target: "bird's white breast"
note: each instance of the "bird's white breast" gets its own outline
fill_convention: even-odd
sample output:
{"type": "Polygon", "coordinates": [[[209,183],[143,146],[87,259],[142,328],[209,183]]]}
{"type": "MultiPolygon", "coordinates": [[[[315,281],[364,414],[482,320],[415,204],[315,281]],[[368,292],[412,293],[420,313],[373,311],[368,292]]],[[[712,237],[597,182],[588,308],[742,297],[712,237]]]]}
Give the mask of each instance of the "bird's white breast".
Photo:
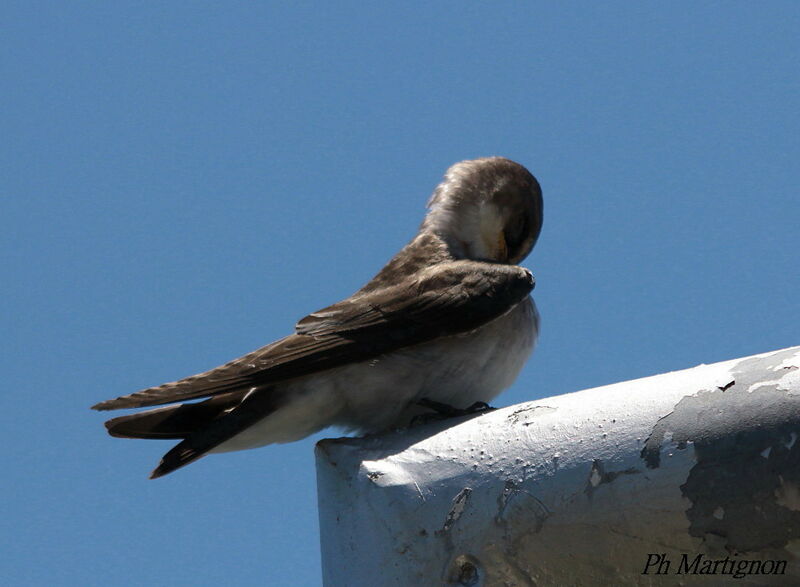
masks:
{"type": "Polygon", "coordinates": [[[372,360],[348,365],[281,384],[291,402],[218,447],[214,452],[222,452],[297,440],[328,426],[337,426],[357,432],[375,432],[408,425],[415,415],[428,411],[415,405],[419,399],[426,398],[458,408],[465,408],[479,401],[488,402],[513,383],[533,349],[537,337],[538,315],[532,299],[528,297],[506,314],[469,333],[440,339],[391,353],[372,360]]]}
{"type": "Polygon", "coordinates": [[[370,370],[350,368],[350,381],[342,390],[350,409],[343,413],[343,426],[369,432],[407,425],[414,415],[427,411],[414,405],[419,399],[426,398],[458,408],[465,408],[479,401],[488,402],[513,383],[532,350],[535,342],[538,318],[532,299],[527,298],[508,313],[471,333],[441,339],[390,354],[373,363],[370,370]]]}

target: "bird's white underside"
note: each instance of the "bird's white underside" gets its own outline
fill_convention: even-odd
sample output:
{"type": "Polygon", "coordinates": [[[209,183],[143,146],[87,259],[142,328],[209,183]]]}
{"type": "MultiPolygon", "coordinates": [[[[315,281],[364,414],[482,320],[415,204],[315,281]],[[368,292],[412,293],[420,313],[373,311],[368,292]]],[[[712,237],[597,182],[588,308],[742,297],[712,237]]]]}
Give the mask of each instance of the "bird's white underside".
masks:
{"type": "Polygon", "coordinates": [[[470,333],[441,339],[404,349],[373,360],[349,365],[283,383],[289,403],[215,448],[211,452],[227,452],[298,440],[329,426],[337,426],[351,431],[372,432],[406,426],[415,415],[424,411],[414,405],[417,400],[425,398],[463,409],[478,401],[488,402],[513,383],[533,349],[536,337],[538,316],[532,299],[528,297],[506,314],[470,333]]]}

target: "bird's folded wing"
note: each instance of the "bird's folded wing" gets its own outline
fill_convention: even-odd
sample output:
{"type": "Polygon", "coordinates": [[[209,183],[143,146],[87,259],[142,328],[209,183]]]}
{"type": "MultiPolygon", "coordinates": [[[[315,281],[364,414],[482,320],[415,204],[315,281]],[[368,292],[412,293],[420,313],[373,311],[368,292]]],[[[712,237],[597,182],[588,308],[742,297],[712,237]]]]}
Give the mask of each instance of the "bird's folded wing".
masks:
{"type": "Polygon", "coordinates": [[[102,410],[150,406],[214,395],[224,392],[282,381],[356,362],[368,360],[398,349],[473,330],[506,313],[527,296],[535,283],[530,272],[522,267],[472,261],[454,261],[435,265],[395,285],[359,294],[305,317],[296,324],[296,333],[207,372],[97,404],[92,408],[102,410]]]}

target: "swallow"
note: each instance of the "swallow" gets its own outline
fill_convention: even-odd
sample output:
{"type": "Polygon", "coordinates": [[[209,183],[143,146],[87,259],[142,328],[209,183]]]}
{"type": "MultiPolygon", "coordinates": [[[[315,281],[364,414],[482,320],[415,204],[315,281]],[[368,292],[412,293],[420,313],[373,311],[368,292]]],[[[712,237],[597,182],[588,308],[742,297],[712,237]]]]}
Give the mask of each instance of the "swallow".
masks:
{"type": "Polygon", "coordinates": [[[539,316],[530,294],[535,284],[531,272],[517,265],[530,253],[541,231],[543,212],[542,189],[527,168],[506,158],[492,157],[459,162],[450,167],[428,201],[428,211],[416,236],[366,285],[348,298],[300,319],[292,334],[209,371],[96,404],[95,411],[164,406],[107,420],[105,426],[112,437],[179,440],[150,475],[159,478],[206,455],[295,441],[332,425],[363,435],[407,426],[415,416],[442,404],[460,411],[477,403],[490,401],[513,382],[533,349],[538,334],[539,316]]]}

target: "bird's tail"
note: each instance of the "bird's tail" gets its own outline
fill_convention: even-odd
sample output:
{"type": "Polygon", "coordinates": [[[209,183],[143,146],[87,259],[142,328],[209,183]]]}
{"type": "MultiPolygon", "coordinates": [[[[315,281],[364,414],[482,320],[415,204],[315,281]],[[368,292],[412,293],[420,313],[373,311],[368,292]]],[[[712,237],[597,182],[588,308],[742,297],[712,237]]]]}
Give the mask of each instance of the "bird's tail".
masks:
{"type": "Polygon", "coordinates": [[[125,438],[160,439],[182,439],[187,437],[192,433],[207,426],[213,421],[238,404],[242,398],[241,393],[230,393],[212,398],[203,402],[174,405],[114,418],[104,422],[110,436],[125,438]]]}
{"type": "Polygon", "coordinates": [[[158,466],[151,474],[151,478],[161,477],[200,458],[216,447],[271,413],[278,407],[276,396],[271,388],[256,388],[247,392],[230,392],[196,403],[175,405],[119,417],[109,420],[104,424],[111,436],[126,438],[163,439],[182,439],[179,443],[165,454],[158,466]]]}

